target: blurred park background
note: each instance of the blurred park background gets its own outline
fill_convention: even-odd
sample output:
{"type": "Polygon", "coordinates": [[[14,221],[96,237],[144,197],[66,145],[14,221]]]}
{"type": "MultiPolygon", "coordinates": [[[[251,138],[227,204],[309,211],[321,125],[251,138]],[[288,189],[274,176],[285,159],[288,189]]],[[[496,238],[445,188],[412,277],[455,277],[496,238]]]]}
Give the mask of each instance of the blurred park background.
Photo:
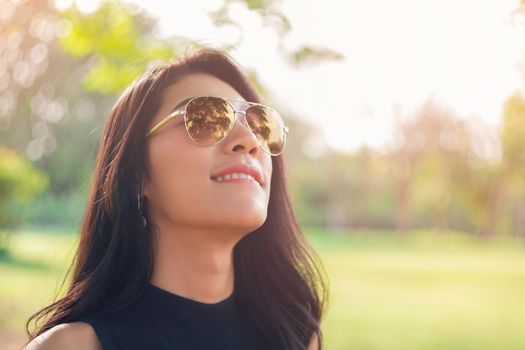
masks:
{"type": "Polygon", "coordinates": [[[237,60],[268,104],[281,111],[290,130],[284,155],[294,208],[307,236],[320,255],[329,274],[331,298],[323,326],[327,349],[525,349],[525,296],[525,46],[525,1],[409,1],[302,1],[296,0],[138,1],[90,1],[0,0],[0,348],[17,349],[25,339],[25,322],[31,314],[50,303],[59,290],[75,251],[100,132],[109,109],[129,82],[151,67],[175,59],[200,46],[220,48],[237,60]]]}

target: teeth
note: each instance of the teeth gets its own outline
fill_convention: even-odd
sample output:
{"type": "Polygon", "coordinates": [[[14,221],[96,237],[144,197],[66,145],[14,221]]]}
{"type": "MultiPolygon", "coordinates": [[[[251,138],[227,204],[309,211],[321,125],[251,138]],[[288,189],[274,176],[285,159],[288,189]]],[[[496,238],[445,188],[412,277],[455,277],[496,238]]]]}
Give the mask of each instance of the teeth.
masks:
{"type": "Polygon", "coordinates": [[[236,179],[249,179],[255,181],[255,179],[253,176],[243,173],[231,173],[233,174],[229,174],[222,176],[218,176],[214,178],[217,181],[221,182],[225,180],[236,179]]]}

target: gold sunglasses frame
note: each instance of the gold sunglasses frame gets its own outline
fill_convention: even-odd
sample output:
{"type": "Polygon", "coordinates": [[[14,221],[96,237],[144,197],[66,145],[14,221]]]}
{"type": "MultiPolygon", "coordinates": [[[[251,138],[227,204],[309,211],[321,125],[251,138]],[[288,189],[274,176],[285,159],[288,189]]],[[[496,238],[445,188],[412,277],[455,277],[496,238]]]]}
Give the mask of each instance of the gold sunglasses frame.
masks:
{"type": "MultiPolygon", "coordinates": [[[[259,147],[266,153],[272,156],[278,156],[283,152],[285,148],[287,135],[289,131],[289,127],[286,126],[282,117],[276,110],[266,105],[258,103],[238,100],[215,96],[197,96],[188,99],[162,120],[155,125],[147,132],[146,137],[150,137],[154,132],[171,120],[181,116],[186,117],[186,108],[193,99],[210,97],[223,99],[228,103],[234,112],[234,121],[232,126],[228,132],[223,138],[211,145],[216,144],[226,139],[235,126],[235,124],[238,120],[237,113],[244,114],[246,120],[246,112],[250,107],[259,106],[266,108],[270,110],[281,119],[284,135],[283,142],[283,146],[281,150],[278,154],[272,154],[263,147],[261,145],[258,138],[256,136],[259,147]],[[233,104],[234,103],[239,104],[244,107],[240,110],[236,109],[233,104]]],[[[183,121],[188,135],[192,141],[201,147],[210,147],[201,145],[194,140],[190,134],[186,124],[186,120],[183,121]]],[[[253,132],[249,126],[247,125],[249,129],[253,132]]]]}

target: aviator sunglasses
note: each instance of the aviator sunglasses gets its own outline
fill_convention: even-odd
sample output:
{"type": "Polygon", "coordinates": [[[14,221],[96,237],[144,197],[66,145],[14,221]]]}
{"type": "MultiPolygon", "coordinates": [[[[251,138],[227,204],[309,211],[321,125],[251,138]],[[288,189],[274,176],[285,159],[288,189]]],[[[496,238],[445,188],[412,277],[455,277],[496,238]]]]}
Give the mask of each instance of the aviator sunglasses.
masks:
{"type": "Polygon", "coordinates": [[[169,121],[180,116],[184,116],[186,130],[192,141],[203,147],[211,146],[225,139],[232,130],[237,119],[237,113],[244,114],[247,124],[256,137],[261,149],[272,156],[277,156],[283,151],[289,129],[284,123],[283,119],[279,113],[270,107],[257,103],[210,96],[201,96],[185,99],[165,118],[150,129],[146,135],[148,137],[169,121]]]}

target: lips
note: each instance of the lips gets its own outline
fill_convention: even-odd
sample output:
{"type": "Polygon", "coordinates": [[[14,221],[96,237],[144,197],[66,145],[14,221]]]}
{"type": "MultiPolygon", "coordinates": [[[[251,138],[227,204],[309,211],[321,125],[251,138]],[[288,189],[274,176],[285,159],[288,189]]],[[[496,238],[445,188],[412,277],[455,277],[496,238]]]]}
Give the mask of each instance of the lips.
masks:
{"type": "Polygon", "coordinates": [[[212,175],[211,178],[214,179],[219,176],[223,176],[228,174],[237,173],[242,173],[247,174],[253,176],[255,180],[259,183],[262,188],[264,185],[262,174],[258,167],[252,165],[242,164],[238,164],[231,166],[227,167],[212,175]]]}

